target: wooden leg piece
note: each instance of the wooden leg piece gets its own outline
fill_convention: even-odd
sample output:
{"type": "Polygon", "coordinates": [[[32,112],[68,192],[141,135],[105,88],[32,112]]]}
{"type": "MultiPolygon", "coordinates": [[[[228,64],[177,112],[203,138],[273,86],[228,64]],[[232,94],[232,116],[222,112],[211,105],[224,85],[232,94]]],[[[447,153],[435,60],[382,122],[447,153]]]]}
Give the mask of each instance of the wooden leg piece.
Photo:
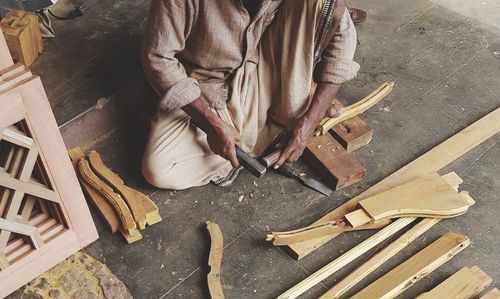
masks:
{"type": "Polygon", "coordinates": [[[353,296],[352,299],[385,298],[394,298],[400,294],[437,268],[449,260],[464,249],[471,243],[467,236],[451,232],[445,235],[410,258],[365,288],[353,296]]]}
{"type": "Polygon", "coordinates": [[[208,286],[210,295],[212,299],[223,299],[224,297],[223,290],[220,279],[221,273],[221,269],[223,253],[223,238],[222,233],[219,226],[215,223],[208,221],[206,223],[207,227],[211,240],[211,244],[209,257],[208,264],[210,271],[207,276],[208,286]]]}

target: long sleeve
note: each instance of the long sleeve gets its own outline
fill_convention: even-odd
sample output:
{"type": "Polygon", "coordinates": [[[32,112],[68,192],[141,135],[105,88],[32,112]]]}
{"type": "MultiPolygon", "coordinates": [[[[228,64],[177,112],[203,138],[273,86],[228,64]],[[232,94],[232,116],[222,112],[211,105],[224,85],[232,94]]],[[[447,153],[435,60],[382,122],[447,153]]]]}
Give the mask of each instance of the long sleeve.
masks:
{"type": "Polygon", "coordinates": [[[186,71],[182,64],[176,59],[176,54],[183,50],[196,14],[195,8],[191,0],[153,0],[150,11],[148,21],[146,26],[141,58],[146,77],[155,91],[160,96],[159,108],[164,111],[170,111],[188,104],[198,98],[201,92],[198,82],[194,79],[187,76],[186,71]]]}
{"type": "Polygon", "coordinates": [[[321,60],[316,67],[314,72],[315,82],[328,82],[340,84],[350,80],[354,78],[359,70],[360,66],[353,60],[356,48],[357,39],[356,30],[349,14],[348,9],[345,9],[339,24],[338,30],[331,41],[323,52],[321,60]]]}

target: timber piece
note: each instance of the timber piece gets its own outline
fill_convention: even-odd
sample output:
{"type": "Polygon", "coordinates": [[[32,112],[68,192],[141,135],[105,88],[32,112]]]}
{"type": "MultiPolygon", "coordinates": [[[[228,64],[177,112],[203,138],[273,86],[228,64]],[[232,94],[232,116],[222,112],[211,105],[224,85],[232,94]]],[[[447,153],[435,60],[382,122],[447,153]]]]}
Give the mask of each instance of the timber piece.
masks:
{"type": "Polygon", "coordinates": [[[268,241],[272,241],[274,246],[282,246],[317,238],[317,237],[337,233],[358,230],[371,230],[383,228],[388,225],[391,221],[385,219],[374,223],[370,223],[353,228],[341,220],[339,221],[334,221],[315,226],[284,232],[273,232],[267,235],[266,240],[268,241]]]}
{"type": "Polygon", "coordinates": [[[84,180],[79,172],[78,168],[78,164],[81,159],[85,159],[85,155],[83,151],[78,146],[69,150],[69,155],[72,161],[79,180],[83,190],[88,199],[93,203],[104,222],[111,232],[115,233],[119,230],[120,226],[120,220],[117,214],[110,203],[98,192],[84,180]]]}
{"type": "Polygon", "coordinates": [[[337,140],[329,134],[311,138],[304,152],[304,158],[309,162],[313,169],[319,172],[330,187],[335,190],[339,190],[362,180],[365,174],[365,170],[358,160],[354,156],[352,153],[348,153],[337,140]]]}
{"type": "Polygon", "coordinates": [[[138,190],[127,187],[129,192],[130,193],[131,193],[142,206],[145,211],[146,218],[146,222],[148,225],[152,225],[162,221],[162,218],[159,213],[159,210],[156,204],[147,196],[138,190]]]}
{"type": "Polygon", "coordinates": [[[371,298],[394,298],[412,286],[424,277],[449,260],[469,245],[470,241],[467,236],[451,232],[445,235],[410,258],[353,296],[352,299],[371,298]]]}
{"type": "Polygon", "coordinates": [[[33,13],[17,10],[12,10],[1,20],[0,25],[4,34],[10,52],[13,57],[28,67],[33,63],[43,48],[43,44],[40,29],[38,22],[38,17],[33,13]]]}
{"type": "Polygon", "coordinates": [[[372,217],[363,210],[359,209],[345,215],[344,217],[349,224],[354,228],[368,223],[372,221],[372,217]]]}
{"type": "MultiPolygon", "coordinates": [[[[409,181],[423,175],[438,171],[494,135],[500,131],[500,107],[493,111],[416,159],[373,186],[356,197],[348,201],[334,210],[328,213],[312,224],[320,224],[342,218],[346,214],[355,210],[359,201],[378,193],[382,192],[409,181]]],[[[337,236],[339,234],[335,234],[304,242],[296,243],[289,246],[289,250],[295,258],[300,259],[306,256],[337,236]]]]}
{"type": "Polygon", "coordinates": [[[500,299],[500,290],[498,288],[494,288],[481,297],[480,299],[500,299]]]}
{"type": "Polygon", "coordinates": [[[417,297],[417,299],[449,298],[473,298],[483,291],[492,283],[493,279],[486,273],[476,266],[470,267],[464,267],[437,286],[430,291],[422,294],[417,297]]]}
{"type": "Polygon", "coordinates": [[[332,127],[329,132],[343,147],[346,151],[350,153],[368,144],[372,140],[373,136],[373,130],[364,120],[357,116],[346,120],[332,127]]]}
{"type": "Polygon", "coordinates": [[[296,298],[328,277],[336,272],[340,269],[367,252],[403,228],[416,220],[416,218],[401,218],[382,229],[366,240],[356,246],[305,279],[278,297],[278,299],[289,299],[296,298]]]}
{"type": "Polygon", "coordinates": [[[387,261],[432,227],[441,220],[439,219],[432,219],[428,218],[421,221],[402,235],[399,238],[377,253],[339,282],[318,299],[330,299],[339,298],[354,286],[365,278],[387,261]]]}
{"type": "Polygon", "coordinates": [[[6,257],[4,253],[0,253],[0,271],[2,271],[6,269],[10,264],[6,257]]]}
{"type": "Polygon", "coordinates": [[[208,232],[210,236],[211,242],[208,264],[210,270],[207,276],[207,280],[208,284],[209,292],[212,299],[223,299],[224,297],[223,290],[220,278],[221,276],[221,269],[223,253],[223,237],[222,233],[218,224],[208,221],[206,223],[208,232]]]}
{"type": "Polygon", "coordinates": [[[27,224],[21,223],[14,221],[10,221],[0,218],[0,230],[3,230],[29,237],[35,249],[39,249],[44,243],[37,228],[33,226],[27,224]]]}
{"type": "Polygon", "coordinates": [[[333,126],[362,113],[369,109],[386,97],[387,95],[391,93],[395,85],[395,81],[390,81],[384,83],[372,93],[358,102],[343,109],[342,113],[339,117],[333,118],[325,119],[321,122],[320,126],[316,132],[315,131],[315,136],[323,135],[327,133],[333,126]]]}
{"type": "Polygon", "coordinates": [[[131,189],[124,185],[123,180],[106,166],[103,162],[99,154],[95,151],[91,151],[88,157],[89,162],[92,169],[97,176],[112,187],[116,191],[120,194],[122,198],[127,204],[130,210],[139,229],[144,229],[146,225],[146,217],[145,212],[142,205],[138,202],[135,196],[129,190],[131,189]]]}
{"type": "MultiPolygon", "coordinates": [[[[471,204],[471,201],[467,199],[437,173],[431,173],[370,197],[359,202],[359,205],[368,216],[374,220],[378,220],[388,218],[396,218],[408,216],[433,217],[436,218],[450,218],[465,213],[471,204]]],[[[346,218],[356,218],[350,216],[354,213],[360,214],[356,211],[346,215],[346,218]]],[[[350,224],[354,227],[363,223],[359,222],[350,224]]]]}
{"type": "Polygon", "coordinates": [[[121,224],[120,231],[129,244],[130,243],[140,240],[142,237],[140,233],[137,229],[137,227],[130,210],[120,195],[114,192],[113,189],[100,179],[91,169],[88,161],[84,159],[81,159],[78,165],[80,174],[85,181],[96,190],[105,197],[112,206],[119,217],[121,224]]]}

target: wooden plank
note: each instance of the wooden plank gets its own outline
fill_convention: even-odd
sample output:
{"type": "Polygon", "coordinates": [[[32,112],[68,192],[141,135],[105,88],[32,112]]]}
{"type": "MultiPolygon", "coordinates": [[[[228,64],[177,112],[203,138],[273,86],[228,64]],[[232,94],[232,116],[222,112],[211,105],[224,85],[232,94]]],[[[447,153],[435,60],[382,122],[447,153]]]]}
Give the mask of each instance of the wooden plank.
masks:
{"type": "MultiPolygon", "coordinates": [[[[355,210],[359,201],[378,193],[382,192],[426,174],[438,171],[494,135],[500,131],[500,108],[498,108],[482,118],[432,149],[426,153],[400,169],[356,197],[350,200],[317,220],[312,224],[319,224],[339,219],[346,214],[355,210]]],[[[297,259],[301,259],[326,243],[336,237],[336,235],[330,235],[313,240],[293,244],[289,246],[289,250],[297,259]]]]}
{"type": "Polygon", "coordinates": [[[101,217],[104,221],[105,225],[109,228],[112,233],[116,233],[120,227],[120,221],[117,214],[109,202],[98,192],[83,179],[79,173],[78,168],[78,164],[81,159],[85,159],[85,155],[80,148],[77,147],[69,150],[69,155],[72,161],[79,180],[83,190],[89,200],[93,203],[101,217]]]}
{"type": "Polygon", "coordinates": [[[59,202],[59,198],[58,198],[56,193],[45,186],[41,184],[32,181],[24,182],[16,179],[11,176],[3,171],[0,171],[0,185],[6,187],[10,189],[19,190],[23,190],[23,192],[28,194],[48,200],[54,202],[59,202]]]}
{"type": "Polygon", "coordinates": [[[207,279],[210,296],[213,299],[221,299],[225,298],[224,296],[220,278],[221,274],[221,269],[223,253],[223,236],[219,226],[215,223],[208,221],[206,223],[208,232],[210,236],[211,242],[208,264],[210,271],[207,276],[207,279]]]}
{"type": "Polygon", "coordinates": [[[365,174],[365,170],[356,158],[342,147],[339,142],[328,133],[318,137],[312,137],[304,152],[304,157],[311,165],[324,179],[331,188],[335,190],[341,189],[358,182],[361,181],[365,174]]]}
{"type": "Polygon", "coordinates": [[[0,97],[0,107],[2,107],[2,117],[0,117],[0,131],[24,119],[25,117],[25,110],[22,99],[18,94],[14,94],[4,95],[0,97]]]}
{"type": "Polygon", "coordinates": [[[296,298],[337,271],[373,248],[394,234],[398,231],[416,220],[416,218],[402,218],[384,228],[372,236],[322,268],[279,296],[278,299],[289,299],[296,298]]]}
{"type": "Polygon", "coordinates": [[[344,278],[319,298],[320,299],[328,299],[339,298],[354,286],[365,278],[387,261],[399,252],[424,233],[441,220],[439,219],[424,219],[402,235],[396,240],[379,252],[377,253],[359,267],[344,278]]]}
{"type": "Polygon", "coordinates": [[[373,135],[373,129],[363,120],[357,116],[336,125],[329,131],[332,136],[339,142],[346,151],[350,153],[370,143],[372,139],[373,135]]]}
{"type": "Polygon", "coordinates": [[[6,257],[4,253],[0,253],[0,271],[1,271],[7,268],[10,264],[6,257]]]}
{"type": "Polygon", "coordinates": [[[481,297],[480,299],[500,299],[500,290],[496,288],[493,289],[481,297]]]}
{"type": "Polygon", "coordinates": [[[344,217],[349,224],[354,228],[355,228],[368,223],[372,221],[372,217],[371,217],[364,211],[365,210],[359,209],[345,215],[344,217]]]}
{"type": "Polygon", "coordinates": [[[378,221],[355,227],[354,228],[343,221],[334,221],[318,225],[300,229],[284,232],[273,232],[267,235],[266,240],[268,241],[272,241],[274,246],[283,246],[318,238],[316,237],[332,234],[357,230],[371,230],[383,228],[392,221],[386,219],[384,220],[378,221]]]}
{"type": "Polygon", "coordinates": [[[5,38],[3,34],[0,34],[0,69],[4,69],[14,64],[14,62],[10,54],[5,38]]]}
{"type": "Polygon", "coordinates": [[[469,202],[463,197],[446,181],[437,173],[430,173],[365,199],[360,201],[359,205],[372,219],[377,220],[388,218],[397,218],[409,215],[427,215],[439,218],[446,218],[466,212],[469,207],[469,202]]]}
{"type": "Polygon", "coordinates": [[[112,187],[116,191],[120,194],[122,198],[127,204],[139,229],[144,229],[146,225],[146,215],[143,206],[138,202],[133,193],[130,192],[130,188],[124,185],[124,181],[117,175],[108,168],[103,162],[100,156],[96,151],[92,151],[88,157],[89,162],[92,169],[97,176],[112,187]]]}
{"type": "Polygon", "coordinates": [[[422,294],[417,297],[417,299],[449,298],[473,298],[483,291],[492,283],[493,279],[486,273],[476,266],[471,267],[473,268],[465,267],[460,270],[441,283],[430,291],[422,294]]]}
{"type": "Polygon", "coordinates": [[[0,230],[5,230],[14,233],[26,236],[30,238],[33,244],[36,249],[40,248],[44,243],[36,227],[27,224],[19,223],[14,221],[10,221],[0,218],[0,230]]]}
{"type": "Polygon", "coordinates": [[[331,118],[323,120],[319,128],[315,133],[316,136],[326,134],[333,126],[362,113],[369,109],[379,102],[392,92],[393,88],[395,85],[395,81],[390,81],[382,84],[382,85],[369,95],[356,103],[345,108],[340,116],[335,118],[331,118]]]}
{"type": "Polygon", "coordinates": [[[437,268],[449,260],[454,256],[464,249],[471,243],[467,236],[450,232],[431,244],[365,288],[353,296],[352,299],[371,298],[393,298],[400,294],[437,268]]]}

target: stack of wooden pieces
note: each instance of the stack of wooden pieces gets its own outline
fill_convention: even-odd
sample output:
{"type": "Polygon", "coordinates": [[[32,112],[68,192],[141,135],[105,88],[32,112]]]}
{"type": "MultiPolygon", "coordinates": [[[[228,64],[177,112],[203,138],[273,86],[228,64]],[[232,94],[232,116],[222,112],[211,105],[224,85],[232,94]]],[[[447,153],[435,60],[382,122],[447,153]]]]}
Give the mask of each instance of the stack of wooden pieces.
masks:
{"type": "Polygon", "coordinates": [[[161,221],[162,219],[154,202],[142,193],[125,185],[123,180],[106,166],[97,152],[93,151],[86,157],[84,153],[80,148],[73,148],[69,152],[72,161],[83,189],[89,199],[93,202],[108,228],[114,233],[119,231],[129,244],[142,239],[142,236],[139,230],[145,229],[147,225],[152,225],[161,221]]]}
{"type": "Polygon", "coordinates": [[[40,79],[22,64],[14,64],[2,34],[0,33],[0,260],[0,298],[4,297],[69,256],[97,239],[98,235],[83,195],[66,153],[66,149],[40,79]]]}

